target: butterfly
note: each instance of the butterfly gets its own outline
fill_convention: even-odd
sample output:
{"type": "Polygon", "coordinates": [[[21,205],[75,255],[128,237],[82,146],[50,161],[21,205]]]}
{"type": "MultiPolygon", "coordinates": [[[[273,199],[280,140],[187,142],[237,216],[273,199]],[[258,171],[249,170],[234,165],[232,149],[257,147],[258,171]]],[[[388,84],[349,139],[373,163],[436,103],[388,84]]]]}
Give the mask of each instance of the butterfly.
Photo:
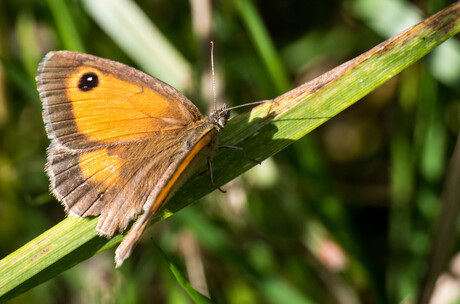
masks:
{"type": "Polygon", "coordinates": [[[36,81],[43,107],[43,117],[47,134],[51,141],[48,151],[46,170],[50,179],[50,190],[64,206],[67,214],[80,217],[99,216],[96,230],[101,236],[110,237],[125,230],[131,221],[135,220],[127,234],[116,250],[115,261],[117,268],[126,260],[152,218],[192,173],[208,161],[218,147],[218,135],[226,124],[230,114],[230,108],[224,106],[203,118],[196,106],[180,92],[167,84],[138,70],[123,64],[91,55],[67,51],[49,52],[39,64],[36,81]]]}

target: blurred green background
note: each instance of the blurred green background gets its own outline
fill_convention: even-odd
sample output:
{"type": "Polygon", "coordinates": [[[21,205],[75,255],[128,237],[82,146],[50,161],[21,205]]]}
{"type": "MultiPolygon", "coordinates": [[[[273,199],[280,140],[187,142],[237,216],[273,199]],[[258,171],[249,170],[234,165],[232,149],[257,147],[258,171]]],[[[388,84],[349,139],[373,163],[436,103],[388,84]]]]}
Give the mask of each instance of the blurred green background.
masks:
{"type": "MultiPolygon", "coordinates": [[[[128,261],[118,270],[114,269],[112,249],[104,252],[14,299],[13,303],[192,303],[176,281],[154,243],[158,244],[198,290],[220,303],[413,303],[424,286],[422,282],[437,223],[442,222],[441,199],[460,124],[460,47],[458,39],[454,38],[309,135],[224,187],[226,195],[217,191],[148,230],[128,261]]],[[[406,1],[402,0],[252,1],[246,0],[208,1],[189,0],[114,1],[8,0],[0,3],[0,259],[65,218],[63,207],[48,193],[48,179],[44,171],[48,142],[41,117],[41,106],[34,79],[38,63],[47,51],[64,49],[84,52],[119,61],[138,68],[177,87],[207,114],[212,106],[209,40],[215,40],[216,81],[219,101],[232,105],[273,98],[360,54],[453,2],[433,0],[406,1]]],[[[450,272],[458,275],[459,228],[448,232],[455,242],[440,248],[447,254],[450,272]]],[[[450,298],[433,298],[434,303],[460,303],[460,282],[451,275],[443,274],[444,281],[454,282],[450,298]]],[[[451,285],[437,284],[437,292],[451,285]]]]}

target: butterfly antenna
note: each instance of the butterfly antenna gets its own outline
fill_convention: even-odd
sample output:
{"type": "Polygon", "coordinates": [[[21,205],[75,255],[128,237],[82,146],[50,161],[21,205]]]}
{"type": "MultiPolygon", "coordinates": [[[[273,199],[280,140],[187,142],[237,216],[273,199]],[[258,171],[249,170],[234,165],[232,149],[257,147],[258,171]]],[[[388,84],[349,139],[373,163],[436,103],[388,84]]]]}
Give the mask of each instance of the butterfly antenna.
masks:
{"type": "Polygon", "coordinates": [[[212,41],[210,41],[211,45],[211,66],[212,80],[212,84],[214,103],[214,110],[217,110],[217,102],[216,83],[215,79],[214,60],[214,42],[212,41]]]}
{"type": "Polygon", "coordinates": [[[240,105],[228,108],[227,110],[232,110],[234,109],[243,107],[253,105],[257,105],[265,103],[270,103],[274,101],[270,100],[262,100],[264,101],[259,101],[247,103],[240,105]]]}
{"type": "MultiPolygon", "coordinates": [[[[216,83],[215,78],[214,57],[214,42],[210,40],[211,46],[211,66],[212,80],[212,84],[215,112],[217,109],[217,100],[216,83]]],[[[265,103],[274,102],[271,100],[263,100],[265,101],[260,101],[248,103],[228,108],[226,108],[226,110],[230,110],[243,107],[252,105],[256,105],[265,103]]]]}

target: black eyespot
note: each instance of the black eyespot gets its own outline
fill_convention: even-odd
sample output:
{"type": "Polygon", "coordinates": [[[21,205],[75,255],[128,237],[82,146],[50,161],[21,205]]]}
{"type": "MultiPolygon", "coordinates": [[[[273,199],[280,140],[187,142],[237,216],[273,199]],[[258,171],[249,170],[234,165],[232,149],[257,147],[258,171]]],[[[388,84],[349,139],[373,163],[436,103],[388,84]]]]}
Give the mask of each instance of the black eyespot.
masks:
{"type": "Polygon", "coordinates": [[[81,76],[80,81],[79,79],[78,87],[81,91],[86,92],[91,90],[98,86],[99,82],[98,77],[95,73],[91,72],[88,72],[81,76]]]}

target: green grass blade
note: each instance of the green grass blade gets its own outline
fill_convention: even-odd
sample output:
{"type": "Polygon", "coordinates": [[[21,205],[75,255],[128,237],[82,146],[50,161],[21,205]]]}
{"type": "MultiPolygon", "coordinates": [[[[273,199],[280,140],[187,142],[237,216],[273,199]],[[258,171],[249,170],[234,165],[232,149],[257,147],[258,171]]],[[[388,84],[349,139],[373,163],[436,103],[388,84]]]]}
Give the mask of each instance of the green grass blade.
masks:
{"type": "MultiPolygon", "coordinates": [[[[231,120],[222,135],[220,144],[242,146],[249,156],[263,160],[284,148],[336,115],[419,59],[444,41],[460,31],[460,1],[419,24],[310,82],[274,99],[273,103],[264,104],[245,114],[240,115],[231,120]]],[[[120,236],[107,240],[97,236],[95,229],[97,218],[79,220],[68,218],[0,261],[0,301],[5,301],[45,281],[95,254],[112,246],[121,240],[120,236]]],[[[205,176],[195,176],[184,185],[167,206],[169,208],[157,216],[157,221],[170,215],[213,190],[205,176]]],[[[219,184],[223,184],[255,165],[236,152],[222,151],[213,161],[215,176],[219,177],[219,184]]]]}
{"type": "Polygon", "coordinates": [[[188,89],[191,85],[191,76],[192,72],[190,64],[187,61],[149,19],[145,14],[133,1],[125,0],[102,0],[98,1],[84,0],[83,2],[86,10],[93,19],[118,45],[133,60],[146,72],[166,82],[179,90],[188,89]]]}
{"type": "Polygon", "coordinates": [[[120,237],[110,240],[94,236],[97,219],[87,219],[67,218],[43,234],[39,236],[5,258],[0,261],[1,276],[0,281],[0,302],[13,297],[53,277],[76,264],[80,261],[88,258],[100,251],[112,246],[115,243],[120,240],[120,237]]]}
{"type": "MultiPolygon", "coordinates": [[[[413,4],[408,1],[404,1],[394,0],[390,1],[370,0],[359,0],[353,2],[352,8],[357,16],[361,17],[366,24],[383,37],[390,37],[401,31],[410,25],[422,21],[421,11],[413,4]]],[[[432,74],[441,82],[455,88],[457,87],[460,80],[460,57],[459,53],[460,45],[459,41],[455,40],[450,40],[437,49],[430,55],[429,62],[429,67],[432,74]]]]}
{"type": "Polygon", "coordinates": [[[249,33],[258,52],[259,53],[276,88],[276,92],[285,92],[289,87],[288,77],[275,48],[265,27],[262,20],[254,6],[251,0],[233,0],[249,33]]]}
{"type": "Polygon", "coordinates": [[[37,35],[35,28],[35,21],[30,13],[26,12],[21,12],[18,17],[16,24],[17,24],[17,39],[23,65],[27,73],[28,78],[34,82],[36,74],[37,66],[40,59],[41,55],[38,44],[36,39],[37,35]]]}
{"type": "Polygon", "coordinates": [[[191,284],[182,274],[178,268],[169,258],[163,250],[162,250],[158,245],[157,248],[166,261],[168,265],[170,270],[180,285],[195,302],[195,303],[204,304],[210,304],[214,303],[214,302],[196,290],[195,290],[191,284]]]}
{"type": "Polygon", "coordinates": [[[65,49],[75,51],[84,52],[85,50],[76,25],[73,21],[73,19],[67,2],[62,0],[48,0],[48,4],[52,12],[59,34],[59,35],[62,40],[65,49]]]}
{"type": "Polygon", "coordinates": [[[455,231],[458,224],[458,217],[460,214],[460,205],[458,202],[460,195],[460,189],[458,186],[460,182],[460,137],[459,135],[454,151],[453,156],[446,174],[447,178],[444,186],[442,198],[442,210],[438,220],[431,250],[427,263],[428,266],[422,282],[417,303],[430,303],[436,283],[440,277],[441,273],[446,272],[446,267],[449,263],[449,259],[454,247],[456,235],[453,231],[455,231]]]}

